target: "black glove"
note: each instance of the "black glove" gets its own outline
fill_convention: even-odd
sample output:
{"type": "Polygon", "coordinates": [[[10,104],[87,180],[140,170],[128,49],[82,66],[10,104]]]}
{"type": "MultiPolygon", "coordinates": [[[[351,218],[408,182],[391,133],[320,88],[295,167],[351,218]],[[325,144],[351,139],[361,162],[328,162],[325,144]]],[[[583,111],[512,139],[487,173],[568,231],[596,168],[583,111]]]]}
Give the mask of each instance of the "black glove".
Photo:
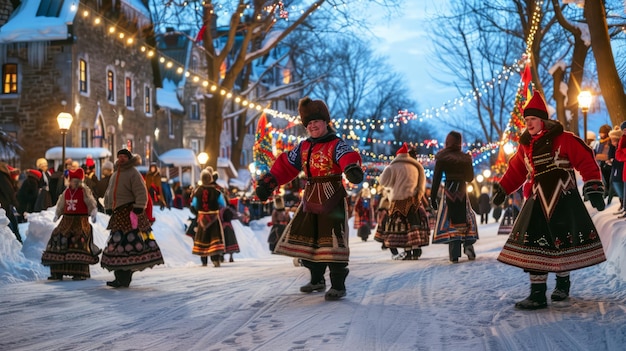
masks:
{"type": "Polygon", "coordinates": [[[271,196],[273,191],[278,185],[276,178],[270,173],[266,173],[258,180],[256,190],[256,194],[258,198],[262,201],[267,200],[271,196]]]}
{"type": "Polygon", "coordinates": [[[598,210],[603,211],[605,207],[605,203],[603,198],[604,194],[604,187],[602,181],[589,181],[584,184],[583,189],[583,195],[590,201],[592,206],[598,210]]]}
{"type": "Polygon", "coordinates": [[[364,177],[364,173],[360,165],[356,164],[352,164],[348,165],[344,170],[344,173],[348,181],[353,184],[358,184],[362,182],[364,177]]]}
{"type": "Polygon", "coordinates": [[[500,183],[495,182],[493,185],[493,189],[492,202],[495,206],[499,206],[503,204],[506,198],[507,194],[506,192],[500,184],[500,183]]]}
{"type": "Polygon", "coordinates": [[[133,211],[136,214],[140,214],[145,210],[142,208],[133,208],[132,212],[133,211]]]}
{"type": "Polygon", "coordinates": [[[113,210],[111,209],[106,209],[105,212],[105,214],[110,215],[114,214],[113,213],[113,210]]]}

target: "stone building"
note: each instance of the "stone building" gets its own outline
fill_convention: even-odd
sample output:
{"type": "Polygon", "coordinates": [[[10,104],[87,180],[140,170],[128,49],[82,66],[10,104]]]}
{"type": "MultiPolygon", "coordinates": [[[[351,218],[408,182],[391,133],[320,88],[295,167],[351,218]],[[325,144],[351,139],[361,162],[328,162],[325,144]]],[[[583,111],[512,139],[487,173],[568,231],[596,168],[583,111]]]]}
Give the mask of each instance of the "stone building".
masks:
{"type": "MultiPolygon", "coordinates": [[[[0,122],[4,130],[12,134],[25,149],[19,156],[19,166],[23,169],[33,167],[37,158],[43,157],[49,148],[61,146],[63,140],[56,118],[59,113],[67,112],[73,115],[73,122],[67,134],[66,142],[67,148],[105,148],[115,155],[116,151],[125,147],[146,158],[150,157],[155,127],[155,76],[152,63],[154,51],[145,44],[152,32],[148,12],[139,2],[102,0],[103,1],[61,2],[46,0],[23,0],[18,11],[10,20],[6,15],[15,11],[9,0],[0,0],[0,59],[3,83],[0,93],[0,122]]],[[[60,159],[50,160],[59,163],[60,159]]]]}

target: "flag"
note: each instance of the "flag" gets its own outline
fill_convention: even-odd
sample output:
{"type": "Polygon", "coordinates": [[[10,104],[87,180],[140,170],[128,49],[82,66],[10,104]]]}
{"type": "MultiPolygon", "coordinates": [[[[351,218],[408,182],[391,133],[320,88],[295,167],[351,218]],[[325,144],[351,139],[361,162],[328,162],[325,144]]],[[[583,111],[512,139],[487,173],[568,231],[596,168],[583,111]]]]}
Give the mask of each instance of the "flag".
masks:
{"type": "Polygon", "coordinates": [[[532,94],[532,75],[530,67],[530,62],[527,61],[526,63],[521,77],[523,85],[523,90],[521,91],[525,92],[526,103],[531,100],[532,94]]]}

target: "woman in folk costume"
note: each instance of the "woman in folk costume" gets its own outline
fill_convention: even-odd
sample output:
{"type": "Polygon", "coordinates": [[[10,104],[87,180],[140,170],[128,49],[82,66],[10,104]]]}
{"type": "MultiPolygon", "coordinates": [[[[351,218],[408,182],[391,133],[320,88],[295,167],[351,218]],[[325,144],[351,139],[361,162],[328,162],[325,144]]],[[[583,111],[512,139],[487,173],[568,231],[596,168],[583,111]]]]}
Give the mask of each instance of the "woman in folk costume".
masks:
{"type": "Polygon", "coordinates": [[[217,187],[215,182],[217,173],[213,171],[212,167],[206,167],[201,173],[201,179],[202,183],[195,191],[192,197],[190,209],[197,217],[197,227],[194,239],[194,245],[192,249],[192,254],[201,256],[202,266],[207,266],[209,255],[214,267],[220,267],[222,256],[225,252],[225,245],[223,228],[220,216],[220,209],[227,205],[222,193],[217,187]]]}
{"type": "Polygon", "coordinates": [[[511,233],[498,258],[502,262],[518,267],[529,273],[531,288],[530,296],[514,305],[520,309],[533,310],[547,307],[546,295],[548,272],[556,272],[556,287],[551,296],[552,301],[560,301],[569,297],[570,285],[569,271],[605,262],[605,256],[599,236],[578,191],[575,170],[579,172],[584,183],[583,192],[594,207],[601,211],[605,206],[603,198],[604,189],[600,169],[595,159],[593,151],[584,141],[570,132],[565,132],[558,121],[548,119],[546,104],[539,92],[535,91],[524,111],[526,129],[520,137],[520,144],[516,153],[509,161],[507,169],[499,183],[494,183],[493,203],[498,205],[503,202],[507,194],[511,194],[526,182],[529,193],[516,220],[511,233]]]}
{"type": "Polygon", "coordinates": [[[447,243],[449,247],[449,258],[451,262],[457,263],[461,254],[461,244],[463,244],[464,252],[470,260],[474,260],[476,256],[473,245],[478,238],[478,234],[475,214],[471,208],[466,189],[466,183],[473,180],[474,175],[471,155],[461,152],[462,136],[459,132],[453,131],[447,135],[444,148],[436,154],[431,193],[431,205],[437,209],[437,220],[433,235],[433,243],[447,243]],[[439,191],[440,184],[445,173],[445,186],[439,191]],[[437,199],[439,192],[443,193],[440,203],[437,199]]]}
{"type": "Polygon", "coordinates": [[[145,180],[148,191],[149,196],[151,200],[154,205],[159,205],[162,211],[167,205],[169,209],[169,206],[165,200],[162,190],[161,179],[161,175],[156,163],[151,163],[148,171],[145,176],[145,180]]]}
{"type": "Polygon", "coordinates": [[[302,259],[302,264],[309,269],[311,276],[310,282],[300,288],[301,292],[309,293],[314,291],[325,290],[326,285],[324,276],[327,266],[330,271],[331,288],[325,294],[325,300],[338,300],[346,295],[345,281],[348,274],[349,248],[349,233],[347,209],[347,193],[342,183],[342,172],[353,185],[362,182],[364,173],[361,167],[361,156],[338,136],[331,126],[330,116],[326,103],[306,97],[299,101],[298,110],[303,124],[310,137],[300,142],[293,150],[281,154],[276,160],[269,173],[264,174],[258,181],[256,193],[261,200],[266,200],[279,185],[285,184],[297,177],[300,172],[304,171],[307,178],[302,201],[277,244],[275,253],[302,259]]]}
{"type": "Polygon", "coordinates": [[[82,168],[69,172],[69,186],[58,198],[54,220],[55,222],[62,216],[61,221],[52,232],[45,250],[42,255],[42,265],[50,267],[51,274],[48,280],[62,280],[64,275],[72,275],[74,280],[84,280],[90,277],[89,265],[98,263],[100,250],[93,243],[93,229],[89,221],[89,216],[95,224],[97,212],[96,201],[90,189],[84,183],[84,172],[82,168]]]}
{"type": "Polygon", "coordinates": [[[233,253],[239,253],[240,249],[236,235],[236,234],[232,225],[232,220],[237,218],[236,212],[232,206],[230,205],[228,200],[226,200],[226,205],[220,209],[220,217],[222,221],[224,236],[225,249],[224,253],[229,255],[229,262],[234,262],[233,253]]]}
{"type": "Polygon", "coordinates": [[[128,149],[120,149],[117,154],[117,160],[114,173],[111,177],[104,199],[105,212],[111,216],[107,228],[111,231],[100,262],[102,267],[114,272],[115,280],[107,282],[108,286],[115,288],[128,287],[132,280],[133,273],[164,263],[161,251],[152,232],[151,224],[145,212],[148,197],[147,190],[142,175],[136,168],[141,162],[140,155],[133,155],[128,149]]]}
{"type": "Polygon", "coordinates": [[[283,197],[279,195],[276,196],[274,196],[274,209],[272,213],[272,221],[267,224],[272,227],[271,228],[268,238],[269,249],[273,254],[277,242],[290,220],[291,219],[289,213],[286,211],[283,197]]]}
{"type": "Polygon", "coordinates": [[[364,242],[369,237],[374,220],[374,216],[372,204],[371,192],[367,183],[364,183],[362,188],[357,197],[354,207],[354,229],[358,230],[358,235],[364,242]]]}
{"type": "Polygon", "coordinates": [[[429,245],[430,230],[426,213],[420,201],[425,191],[425,174],[422,165],[415,159],[409,155],[407,145],[403,144],[392,161],[384,170],[379,179],[379,183],[386,188],[391,189],[390,198],[391,202],[388,217],[382,228],[378,228],[385,246],[391,248],[404,248],[406,253],[398,258],[417,260],[422,254],[421,247],[429,245]]]}

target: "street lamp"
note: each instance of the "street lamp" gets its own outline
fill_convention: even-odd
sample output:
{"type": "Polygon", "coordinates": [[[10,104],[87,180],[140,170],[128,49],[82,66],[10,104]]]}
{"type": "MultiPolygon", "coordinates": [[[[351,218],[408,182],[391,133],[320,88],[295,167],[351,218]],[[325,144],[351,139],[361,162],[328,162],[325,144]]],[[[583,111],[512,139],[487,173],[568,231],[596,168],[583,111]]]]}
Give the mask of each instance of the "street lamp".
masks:
{"type": "Polygon", "coordinates": [[[197,155],[197,159],[200,164],[201,164],[202,168],[203,170],[205,166],[209,159],[209,155],[205,152],[201,152],[201,153],[197,155]]]}
{"type": "Polygon", "coordinates": [[[70,113],[62,112],[58,114],[57,119],[58,124],[61,131],[62,137],[62,155],[61,162],[65,162],[66,140],[66,136],[69,129],[73,121],[73,117],[70,113]]]}
{"type": "Polygon", "coordinates": [[[587,133],[587,114],[589,110],[591,104],[592,98],[592,96],[590,92],[586,90],[584,90],[579,93],[578,98],[578,103],[583,113],[584,127],[584,133],[583,139],[586,143],[587,133]]]}

